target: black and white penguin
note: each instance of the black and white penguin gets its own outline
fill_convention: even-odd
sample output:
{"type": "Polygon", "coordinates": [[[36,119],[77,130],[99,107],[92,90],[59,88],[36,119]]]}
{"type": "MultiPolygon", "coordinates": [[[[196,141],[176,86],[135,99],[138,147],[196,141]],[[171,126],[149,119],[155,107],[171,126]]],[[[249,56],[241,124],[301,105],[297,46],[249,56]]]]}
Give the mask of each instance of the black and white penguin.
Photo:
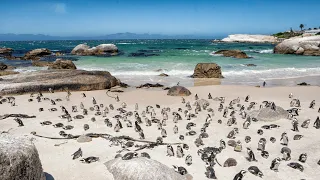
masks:
{"type": "Polygon", "coordinates": [[[195,100],[197,101],[199,99],[197,93],[195,96],[195,100]]]}
{"type": "Polygon", "coordinates": [[[247,121],[244,121],[243,125],[243,129],[248,129],[248,128],[251,124],[251,120],[249,116],[246,120],[247,121]]]}
{"type": "Polygon", "coordinates": [[[14,118],[14,122],[15,121],[20,125],[18,127],[24,126],[24,125],[23,121],[19,118],[14,118]]]}
{"type": "Polygon", "coordinates": [[[173,129],[174,134],[177,134],[178,132],[178,126],[176,124],[173,129]]]}
{"type": "Polygon", "coordinates": [[[248,169],[248,171],[254,175],[259,177],[262,178],[263,176],[263,174],[260,169],[256,166],[250,166],[248,169]]]}
{"type": "Polygon", "coordinates": [[[310,104],[309,108],[314,109],[315,105],[315,100],[313,100],[310,104]]]}
{"type": "Polygon", "coordinates": [[[123,157],[122,155],[122,160],[130,160],[134,158],[138,157],[138,153],[134,152],[128,152],[130,153],[126,153],[123,157]]]}
{"type": "Polygon", "coordinates": [[[214,171],[213,166],[210,166],[210,165],[206,167],[206,172],[205,173],[207,178],[210,179],[217,179],[216,175],[215,174],[215,169],[214,171]]]}
{"type": "Polygon", "coordinates": [[[114,130],[115,132],[119,132],[121,128],[120,127],[119,123],[116,123],[114,127],[114,130]]]}
{"type": "Polygon", "coordinates": [[[301,125],[302,128],[308,128],[308,127],[310,123],[310,119],[308,119],[304,121],[301,125]]]}
{"type": "Polygon", "coordinates": [[[271,164],[270,169],[276,172],[278,172],[278,168],[280,164],[281,159],[278,157],[274,159],[271,164]]]}
{"type": "Polygon", "coordinates": [[[77,106],[72,106],[72,112],[79,112],[77,110],[77,106]]]}
{"type": "Polygon", "coordinates": [[[211,93],[208,94],[208,99],[212,99],[211,93]]]}
{"type": "Polygon", "coordinates": [[[163,127],[161,130],[161,135],[164,139],[165,138],[167,137],[167,133],[165,129],[163,127]]]}
{"type": "Polygon", "coordinates": [[[136,120],[135,123],[135,131],[138,132],[142,131],[142,129],[138,122],[136,120]]]}
{"type": "Polygon", "coordinates": [[[238,174],[237,173],[233,179],[234,180],[242,180],[244,176],[246,173],[246,171],[245,170],[241,170],[238,174]]]}
{"type": "Polygon", "coordinates": [[[257,150],[264,151],[265,149],[266,142],[265,138],[261,138],[258,143],[258,146],[257,150]]]}
{"type": "Polygon", "coordinates": [[[231,139],[235,139],[235,136],[238,132],[238,128],[234,128],[233,130],[228,133],[227,138],[231,139]]]}
{"type": "Polygon", "coordinates": [[[315,121],[313,125],[313,127],[317,128],[315,129],[320,129],[320,120],[319,116],[318,116],[315,121]]]}
{"type": "Polygon", "coordinates": [[[189,155],[187,155],[185,159],[185,162],[189,167],[192,163],[192,157],[189,153],[189,155]]]}
{"type": "Polygon", "coordinates": [[[307,154],[306,153],[302,153],[299,157],[299,161],[303,163],[305,163],[307,159],[307,154]]]}
{"type": "Polygon", "coordinates": [[[179,144],[177,147],[177,152],[176,153],[178,158],[182,158],[184,155],[183,149],[179,144]]]}
{"type": "Polygon", "coordinates": [[[182,175],[186,175],[188,173],[186,169],[185,168],[181,166],[177,166],[173,165],[175,171],[180,174],[182,175]]]}
{"type": "Polygon", "coordinates": [[[252,161],[257,161],[253,152],[251,149],[252,148],[247,147],[247,152],[248,156],[247,160],[251,162],[252,161]]]}
{"type": "Polygon", "coordinates": [[[174,156],[174,151],[172,146],[171,145],[167,145],[167,156],[171,156],[169,157],[174,156]]]}
{"type": "Polygon", "coordinates": [[[84,127],[85,132],[86,131],[89,129],[89,125],[88,124],[84,124],[83,129],[84,127]]]}
{"type": "Polygon", "coordinates": [[[289,141],[288,137],[286,132],[282,133],[280,141],[283,141],[282,145],[283,145],[287,146],[289,141]]]}
{"type": "Polygon", "coordinates": [[[226,148],[226,144],[224,140],[222,138],[220,141],[220,147],[221,149],[225,149],[226,148]]]}
{"type": "Polygon", "coordinates": [[[247,97],[246,95],[245,102],[249,102],[249,100],[250,96],[248,95],[247,97]]]}
{"type": "Polygon", "coordinates": [[[74,160],[80,158],[78,157],[82,157],[82,151],[80,147],[77,151],[72,154],[73,158],[72,159],[74,160]]]}
{"type": "Polygon", "coordinates": [[[97,104],[96,100],[93,96],[92,98],[92,101],[93,105],[97,104]]]}

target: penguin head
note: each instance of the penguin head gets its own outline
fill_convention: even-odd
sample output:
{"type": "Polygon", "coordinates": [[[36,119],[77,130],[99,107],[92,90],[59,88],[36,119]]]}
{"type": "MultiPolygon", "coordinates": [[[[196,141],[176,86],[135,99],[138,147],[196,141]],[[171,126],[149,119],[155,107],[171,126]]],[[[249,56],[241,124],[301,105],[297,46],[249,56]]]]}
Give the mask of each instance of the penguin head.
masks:
{"type": "Polygon", "coordinates": [[[258,172],[258,176],[262,178],[263,177],[263,173],[262,172],[258,172]]]}
{"type": "Polygon", "coordinates": [[[138,157],[138,153],[136,152],[134,152],[133,155],[134,157],[138,157]]]}
{"type": "Polygon", "coordinates": [[[246,173],[246,171],[245,170],[241,170],[240,173],[240,174],[245,175],[246,173]]]}

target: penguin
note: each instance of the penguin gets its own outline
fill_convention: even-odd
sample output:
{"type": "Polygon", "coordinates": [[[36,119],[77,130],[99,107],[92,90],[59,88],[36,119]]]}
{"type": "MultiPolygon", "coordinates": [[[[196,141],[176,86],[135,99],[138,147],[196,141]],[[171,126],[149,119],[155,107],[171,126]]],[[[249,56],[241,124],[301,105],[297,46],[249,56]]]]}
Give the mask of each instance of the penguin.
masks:
{"type": "Polygon", "coordinates": [[[14,122],[15,121],[19,124],[18,127],[24,126],[24,125],[23,121],[19,118],[14,118],[14,122]]]}
{"type": "Polygon", "coordinates": [[[104,121],[104,122],[108,127],[112,127],[112,124],[108,118],[107,117],[104,121]]]}
{"type": "Polygon", "coordinates": [[[246,144],[247,143],[251,142],[251,137],[250,136],[246,136],[245,139],[246,144]]]}
{"type": "Polygon", "coordinates": [[[88,110],[87,109],[83,109],[83,115],[88,115],[88,110]]]}
{"type": "Polygon", "coordinates": [[[114,130],[115,132],[119,132],[121,128],[120,127],[119,123],[116,123],[115,127],[114,125],[114,130]]]}
{"type": "Polygon", "coordinates": [[[293,98],[293,93],[290,93],[289,96],[290,99],[293,98]]]}
{"type": "Polygon", "coordinates": [[[234,180],[242,180],[246,173],[246,171],[245,170],[241,170],[238,174],[237,173],[233,179],[234,180]]]}
{"type": "Polygon", "coordinates": [[[262,151],[261,154],[262,157],[266,159],[269,157],[269,153],[266,151],[262,151]]]}
{"type": "Polygon", "coordinates": [[[82,97],[85,98],[86,96],[86,94],[84,93],[82,93],[82,97]]]}
{"type": "Polygon", "coordinates": [[[167,137],[167,133],[165,129],[163,129],[165,128],[161,129],[161,135],[164,139],[165,138],[167,137]]]}
{"type": "Polygon", "coordinates": [[[157,124],[158,130],[161,130],[162,128],[162,124],[159,120],[157,124]]]}
{"type": "Polygon", "coordinates": [[[186,169],[184,167],[178,166],[173,165],[175,171],[182,175],[186,175],[188,173],[186,169]]]}
{"type": "Polygon", "coordinates": [[[178,132],[178,126],[176,124],[173,129],[174,134],[177,134],[178,132]]]}
{"type": "Polygon", "coordinates": [[[280,141],[283,141],[282,145],[283,145],[287,146],[289,141],[288,137],[286,132],[282,133],[280,141]]]}
{"type": "Polygon", "coordinates": [[[298,121],[295,117],[292,121],[293,129],[291,130],[298,132],[299,132],[298,125],[298,121]]]}
{"type": "Polygon", "coordinates": [[[283,156],[282,160],[289,161],[291,160],[291,156],[290,152],[286,151],[284,151],[282,152],[283,156]]]}
{"type": "Polygon", "coordinates": [[[257,150],[264,151],[265,150],[265,146],[266,142],[264,138],[261,138],[258,143],[258,147],[257,150]]]}
{"type": "Polygon", "coordinates": [[[187,155],[185,159],[185,162],[189,167],[192,163],[192,157],[189,153],[189,155],[187,155]]]}
{"type": "Polygon", "coordinates": [[[248,169],[248,171],[254,175],[259,177],[262,178],[264,176],[260,169],[256,166],[250,166],[248,169]]]}
{"type": "Polygon", "coordinates": [[[89,125],[88,124],[84,124],[83,129],[84,127],[85,132],[86,131],[89,129],[89,125]]]}
{"type": "Polygon", "coordinates": [[[315,100],[313,100],[310,104],[309,108],[314,109],[315,105],[315,100]]]}
{"type": "Polygon", "coordinates": [[[208,94],[208,99],[212,99],[211,93],[208,94]]]}
{"type": "Polygon", "coordinates": [[[301,125],[302,128],[308,128],[308,127],[310,123],[310,119],[308,119],[304,121],[301,125]]]}
{"type": "Polygon", "coordinates": [[[93,105],[97,104],[96,100],[93,96],[92,98],[92,101],[93,105]]]}
{"type": "Polygon", "coordinates": [[[185,100],[182,96],[182,102],[184,105],[185,101],[185,100]]]}
{"type": "Polygon", "coordinates": [[[118,103],[120,100],[117,94],[116,98],[115,98],[118,103]]]}
{"type": "Polygon", "coordinates": [[[177,152],[176,153],[178,158],[182,158],[184,155],[182,147],[179,145],[177,147],[177,152]]]}
{"type": "Polygon", "coordinates": [[[210,166],[210,165],[206,167],[206,171],[205,174],[208,179],[217,179],[216,175],[215,174],[215,169],[214,171],[213,166],[210,166]]]}
{"type": "Polygon", "coordinates": [[[249,100],[250,96],[248,95],[247,97],[246,95],[245,102],[249,102],[249,100]]]}
{"type": "Polygon", "coordinates": [[[80,158],[78,157],[82,157],[82,151],[80,147],[77,151],[72,154],[73,158],[72,159],[74,160],[80,158]]]}
{"type": "Polygon", "coordinates": [[[184,140],[184,136],[182,135],[180,135],[179,138],[182,142],[184,140]]]}
{"type": "Polygon", "coordinates": [[[134,152],[128,152],[130,153],[126,153],[123,157],[122,155],[122,160],[130,160],[136,157],[138,157],[138,153],[134,152]]]}
{"type": "Polygon", "coordinates": [[[195,96],[195,100],[197,101],[199,99],[197,93],[195,96]]]}
{"type": "Polygon", "coordinates": [[[224,140],[222,138],[220,141],[220,147],[221,149],[225,149],[226,148],[226,144],[224,140]]]}
{"type": "Polygon", "coordinates": [[[278,168],[280,164],[281,159],[278,157],[274,159],[271,164],[270,169],[276,172],[278,172],[278,168]]]}
{"type": "Polygon", "coordinates": [[[56,105],[55,101],[51,99],[51,105],[56,105]]]}
{"type": "Polygon", "coordinates": [[[315,121],[313,125],[313,127],[317,128],[315,129],[320,129],[320,120],[319,116],[318,116],[315,121]]]}
{"type": "Polygon", "coordinates": [[[132,122],[129,120],[127,120],[127,124],[126,122],[127,127],[132,127],[132,122]]]}
{"type": "Polygon", "coordinates": [[[141,139],[145,139],[145,135],[144,135],[143,131],[139,131],[139,138],[141,139]]]}
{"type": "Polygon", "coordinates": [[[251,125],[251,121],[249,116],[247,119],[243,124],[243,129],[249,129],[247,128],[251,125]]]}
{"type": "Polygon", "coordinates": [[[305,163],[307,159],[307,154],[306,153],[302,153],[299,157],[299,161],[303,163],[305,163]]]}
{"type": "Polygon", "coordinates": [[[194,142],[197,147],[204,145],[203,141],[200,135],[194,142]]]}
{"type": "Polygon", "coordinates": [[[236,128],[233,129],[233,130],[228,133],[227,138],[231,139],[235,139],[235,135],[238,133],[238,129],[236,128]]]}
{"type": "Polygon", "coordinates": [[[72,106],[72,112],[77,112],[77,106],[72,106]]]}
{"type": "Polygon", "coordinates": [[[139,125],[137,121],[135,121],[135,131],[138,132],[142,131],[142,129],[140,125],[139,125]]]}
{"type": "Polygon", "coordinates": [[[171,145],[167,145],[167,156],[171,156],[169,157],[174,156],[174,151],[172,146],[171,145]]]}
{"type": "Polygon", "coordinates": [[[253,161],[257,161],[253,152],[251,149],[252,148],[247,147],[247,151],[248,157],[247,159],[249,162],[253,161]]]}

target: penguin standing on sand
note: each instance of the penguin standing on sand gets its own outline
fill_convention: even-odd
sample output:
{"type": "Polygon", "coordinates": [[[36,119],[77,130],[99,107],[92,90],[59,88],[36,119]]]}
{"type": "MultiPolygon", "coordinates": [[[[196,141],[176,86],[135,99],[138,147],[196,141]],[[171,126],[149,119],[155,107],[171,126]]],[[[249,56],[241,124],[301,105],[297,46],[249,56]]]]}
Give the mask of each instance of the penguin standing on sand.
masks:
{"type": "Polygon", "coordinates": [[[171,145],[167,145],[167,156],[171,156],[169,157],[174,156],[174,151],[172,146],[171,145]]]}
{"type": "Polygon", "coordinates": [[[178,132],[178,126],[176,124],[173,129],[174,134],[177,134],[178,132]]]}
{"type": "Polygon", "coordinates": [[[246,95],[245,102],[248,102],[250,97],[249,94],[247,97],[246,95]]]}
{"type": "Polygon", "coordinates": [[[257,161],[255,158],[255,156],[252,150],[250,149],[252,148],[247,147],[247,152],[248,156],[247,160],[251,162],[252,161],[257,161]]]}
{"type": "Polygon", "coordinates": [[[226,144],[224,140],[222,138],[220,141],[220,147],[221,149],[225,149],[226,148],[226,144]]]}
{"type": "Polygon", "coordinates": [[[92,102],[94,105],[97,104],[96,100],[93,96],[92,98],[92,102]]]}
{"type": "Polygon", "coordinates": [[[178,158],[182,158],[184,155],[182,147],[179,145],[177,147],[177,152],[176,153],[178,158]]]}
{"type": "Polygon", "coordinates": [[[319,116],[318,116],[314,123],[313,127],[317,128],[315,129],[320,129],[320,120],[319,116]]]}
{"type": "Polygon", "coordinates": [[[247,128],[251,125],[251,121],[249,116],[243,124],[243,129],[249,129],[247,128]]]}
{"type": "Polygon", "coordinates": [[[270,169],[276,172],[278,172],[278,168],[280,164],[281,159],[279,158],[277,158],[273,160],[271,164],[270,169]]]}
{"type": "Polygon", "coordinates": [[[286,132],[282,133],[280,141],[283,141],[282,145],[283,145],[287,146],[289,141],[288,137],[286,132]]]}
{"type": "Polygon", "coordinates": [[[214,171],[213,166],[207,166],[206,168],[206,172],[205,173],[207,178],[210,179],[217,179],[217,178],[215,174],[215,169],[214,171]]]}
{"type": "Polygon", "coordinates": [[[291,130],[298,132],[299,132],[298,127],[299,123],[298,125],[298,121],[295,117],[292,121],[293,129],[291,130]]]}
{"type": "Polygon", "coordinates": [[[314,109],[315,104],[315,100],[313,100],[310,104],[309,108],[314,109]]]}
{"type": "Polygon", "coordinates": [[[234,180],[242,180],[244,176],[246,173],[246,171],[245,170],[241,170],[238,174],[237,173],[233,179],[234,180]]]}
{"type": "Polygon", "coordinates": [[[308,154],[304,153],[299,156],[299,160],[300,162],[305,163],[307,159],[307,155],[308,154]]]}
{"type": "Polygon", "coordinates": [[[189,153],[189,155],[187,155],[185,159],[185,162],[189,167],[192,163],[192,157],[189,153]]]}
{"type": "Polygon", "coordinates": [[[301,125],[302,128],[308,128],[308,127],[310,123],[310,119],[308,119],[304,121],[301,125]]]}

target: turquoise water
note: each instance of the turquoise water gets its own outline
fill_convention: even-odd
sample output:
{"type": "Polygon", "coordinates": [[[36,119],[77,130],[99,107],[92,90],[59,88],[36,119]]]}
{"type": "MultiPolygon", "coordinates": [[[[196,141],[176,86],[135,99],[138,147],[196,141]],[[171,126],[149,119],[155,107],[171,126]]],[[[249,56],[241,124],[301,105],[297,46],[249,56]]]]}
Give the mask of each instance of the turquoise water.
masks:
{"type": "MultiPolygon", "coordinates": [[[[224,78],[221,84],[244,84],[253,85],[266,80],[292,78],[320,75],[320,57],[312,57],[289,55],[280,55],[271,53],[274,45],[270,44],[248,44],[236,43],[232,44],[224,43],[214,43],[209,40],[118,40],[110,41],[106,40],[100,41],[46,41],[24,42],[0,42],[0,46],[10,47],[16,50],[16,55],[21,55],[29,50],[37,48],[47,48],[53,51],[60,51],[68,53],[77,45],[81,43],[86,43],[91,46],[94,46],[105,43],[112,43],[116,44],[121,52],[119,56],[111,57],[83,57],[71,56],[79,59],[74,62],[79,69],[92,70],[107,70],[120,79],[125,82],[135,85],[145,82],[158,82],[169,85],[172,85],[177,83],[189,85],[193,82],[188,76],[193,75],[193,70],[196,64],[202,62],[213,62],[218,64],[222,67],[222,71],[224,78]],[[222,57],[211,54],[219,49],[239,49],[244,51],[252,58],[248,59],[238,59],[222,57]],[[129,57],[130,53],[135,53],[139,51],[148,52],[145,54],[155,54],[158,56],[140,57],[129,57]],[[170,77],[157,77],[161,73],[166,73],[170,77]],[[243,64],[253,64],[258,65],[255,67],[248,67],[243,64]]],[[[16,70],[21,72],[38,70],[44,68],[27,67],[29,62],[21,61],[7,61],[3,59],[1,60],[21,67],[16,70]]]]}

